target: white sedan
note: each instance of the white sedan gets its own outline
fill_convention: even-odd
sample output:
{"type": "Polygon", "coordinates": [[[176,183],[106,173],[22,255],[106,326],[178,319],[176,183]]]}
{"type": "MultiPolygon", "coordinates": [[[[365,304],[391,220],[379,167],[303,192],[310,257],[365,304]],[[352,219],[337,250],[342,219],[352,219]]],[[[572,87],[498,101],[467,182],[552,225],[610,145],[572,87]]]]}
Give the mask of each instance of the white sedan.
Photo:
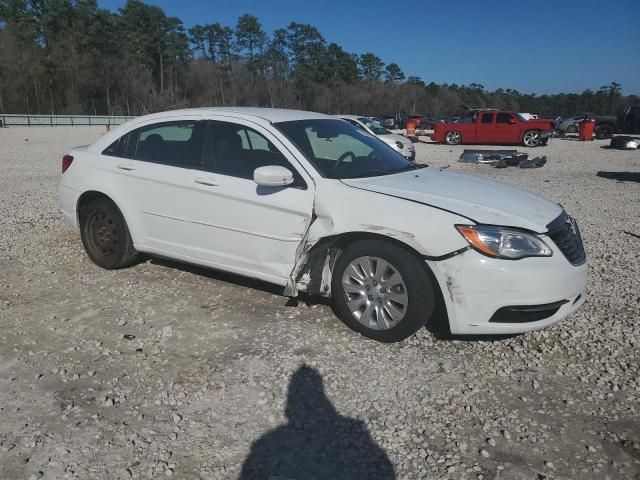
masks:
{"type": "Polygon", "coordinates": [[[353,329],[370,338],[391,343],[408,337],[427,324],[439,325],[454,334],[507,334],[545,327],[569,315],[584,301],[586,258],[577,224],[558,204],[531,193],[497,182],[413,164],[386,144],[346,122],[327,115],[289,110],[246,108],[205,108],[166,112],[136,118],[100,138],[93,145],[75,148],[63,157],[60,193],[63,213],[79,230],[88,256],[100,267],[114,269],[131,265],[144,253],[228,271],[281,285],[284,295],[296,296],[300,291],[332,298],[340,318],[353,329]]]}
{"type": "Polygon", "coordinates": [[[354,115],[335,115],[336,117],[346,121],[358,128],[378,138],[387,144],[403,156],[411,161],[415,160],[415,148],[411,140],[401,135],[393,133],[385,128],[375,119],[371,117],[358,116],[354,115]]]}

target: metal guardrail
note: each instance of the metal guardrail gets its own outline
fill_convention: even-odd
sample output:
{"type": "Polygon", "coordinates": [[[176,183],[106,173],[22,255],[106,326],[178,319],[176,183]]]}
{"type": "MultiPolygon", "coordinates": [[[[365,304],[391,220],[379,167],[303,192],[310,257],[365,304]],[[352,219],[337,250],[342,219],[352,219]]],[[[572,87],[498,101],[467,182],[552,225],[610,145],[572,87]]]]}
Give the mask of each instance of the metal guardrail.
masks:
{"type": "Polygon", "coordinates": [[[119,125],[134,117],[128,116],[106,116],[84,115],[34,115],[12,114],[4,114],[0,113],[0,118],[1,126],[70,126],[119,125]]]}

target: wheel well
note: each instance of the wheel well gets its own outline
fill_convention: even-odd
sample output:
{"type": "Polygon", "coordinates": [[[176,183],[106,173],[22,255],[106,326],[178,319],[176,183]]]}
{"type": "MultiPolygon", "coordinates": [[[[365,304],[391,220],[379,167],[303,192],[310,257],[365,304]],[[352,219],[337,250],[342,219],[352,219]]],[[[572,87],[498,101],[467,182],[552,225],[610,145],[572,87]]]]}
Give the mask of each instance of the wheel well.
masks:
{"type": "Polygon", "coordinates": [[[114,201],[107,195],[101,192],[95,191],[86,191],[79,197],[76,208],[76,214],[79,225],[80,223],[80,211],[83,206],[90,202],[98,199],[102,199],[110,202],[117,207],[114,201]]]}
{"type": "MultiPolygon", "coordinates": [[[[431,323],[429,328],[437,337],[447,338],[450,334],[449,321],[443,294],[440,285],[432,271],[425,261],[424,256],[411,246],[399,240],[383,235],[367,232],[348,232],[320,239],[307,253],[308,257],[305,265],[300,271],[298,278],[305,272],[309,273],[311,277],[307,293],[324,295],[328,293],[323,282],[323,272],[327,257],[329,258],[328,265],[331,273],[337,259],[345,248],[358,241],[365,240],[376,240],[385,242],[407,251],[420,263],[427,273],[432,283],[436,300],[436,304],[431,323]]],[[[331,281],[329,276],[328,283],[330,287],[331,281]]]]}

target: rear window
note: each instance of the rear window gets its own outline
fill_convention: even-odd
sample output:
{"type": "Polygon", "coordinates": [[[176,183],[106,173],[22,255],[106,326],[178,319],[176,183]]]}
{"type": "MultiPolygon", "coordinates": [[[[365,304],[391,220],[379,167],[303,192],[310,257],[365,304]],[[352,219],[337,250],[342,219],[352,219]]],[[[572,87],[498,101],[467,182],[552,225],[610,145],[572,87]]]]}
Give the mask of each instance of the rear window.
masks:
{"type": "Polygon", "coordinates": [[[483,113],[481,119],[481,123],[486,124],[492,123],[493,121],[494,114],[492,113],[483,113]]]}

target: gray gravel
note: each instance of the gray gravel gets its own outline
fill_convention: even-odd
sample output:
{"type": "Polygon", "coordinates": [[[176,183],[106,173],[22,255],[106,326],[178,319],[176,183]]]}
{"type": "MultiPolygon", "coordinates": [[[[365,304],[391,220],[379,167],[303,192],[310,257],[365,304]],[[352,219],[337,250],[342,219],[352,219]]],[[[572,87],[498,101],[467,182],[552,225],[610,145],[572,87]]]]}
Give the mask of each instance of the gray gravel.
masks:
{"type": "Polygon", "coordinates": [[[437,168],[448,168],[502,180],[554,198],[579,220],[591,264],[586,303],[577,313],[552,328],[506,339],[441,341],[425,330],[397,345],[383,345],[361,338],[342,325],[325,302],[303,299],[297,303],[280,296],[276,287],[226,274],[153,259],[123,271],[100,271],[85,256],[77,233],[63,222],[56,197],[61,157],[66,148],[94,141],[103,131],[98,128],[0,128],[0,470],[1,479],[100,478],[269,478],[254,474],[268,464],[273,478],[520,479],[640,479],[640,237],[640,151],[611,151],[600,147],[608,143],[556,139],[531,153],[548,155],[548,165],[536,171],[456,163],[462,147],[417,144],[418,160],[437,168]]]}

